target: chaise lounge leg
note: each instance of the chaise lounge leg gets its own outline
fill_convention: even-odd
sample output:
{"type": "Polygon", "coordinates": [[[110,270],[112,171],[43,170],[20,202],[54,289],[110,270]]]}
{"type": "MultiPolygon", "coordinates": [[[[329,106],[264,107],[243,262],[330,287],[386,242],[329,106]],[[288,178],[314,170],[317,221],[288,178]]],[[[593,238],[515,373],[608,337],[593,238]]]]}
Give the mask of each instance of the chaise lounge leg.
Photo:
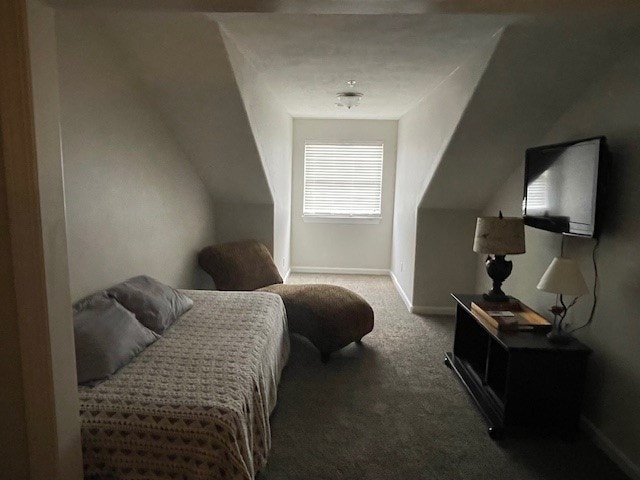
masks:
{"type": "Polygon", "coordinates": [[[322,352],[321,353],[321,359],[322,363],[327,363],[330,359],[330,353],[322,352]]]}

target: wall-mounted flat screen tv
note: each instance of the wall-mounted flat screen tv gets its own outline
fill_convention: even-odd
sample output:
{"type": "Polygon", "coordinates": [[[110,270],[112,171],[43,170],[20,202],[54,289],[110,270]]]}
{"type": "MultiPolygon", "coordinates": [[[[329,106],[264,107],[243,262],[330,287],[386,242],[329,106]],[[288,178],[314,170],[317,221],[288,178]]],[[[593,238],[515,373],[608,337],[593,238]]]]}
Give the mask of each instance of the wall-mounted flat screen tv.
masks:
{"type": "Polygon", "coordinates": [[[525,224],[537,228],[553,232],[589,237],[595,237],[598,231],[599,217],[598,203],[602,194],[605,171],[608,153],[604,136],[526,149],[523,209],[525,224]]]}

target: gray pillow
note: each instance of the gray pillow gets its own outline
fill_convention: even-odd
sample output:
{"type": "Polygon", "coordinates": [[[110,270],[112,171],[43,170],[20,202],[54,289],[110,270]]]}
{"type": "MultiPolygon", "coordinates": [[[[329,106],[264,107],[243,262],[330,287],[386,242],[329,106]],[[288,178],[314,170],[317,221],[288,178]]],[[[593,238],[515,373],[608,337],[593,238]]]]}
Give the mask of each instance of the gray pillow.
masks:
{"type": "Polygon", "coordinates": [[[134,313],[137,319],[146,327],[161,335],[179,317],[193,306],[193,302],[190,298],[174,289],[150,277],[144,275],[131,278],[106,290],[107,294],[114,298],[128,310],[134,313]]]}
{"type": "Polygon", "coordinates": [[[100,292],[78,302],[74,307],[74,325],[76,360],[78,383],[87,383],[106,379],[119,369],[127,364],[150,344],[154,342],[159,336],[139,323],[133,314],[127,310],[114,299],[107,296],[104,292],[100,292]]]}

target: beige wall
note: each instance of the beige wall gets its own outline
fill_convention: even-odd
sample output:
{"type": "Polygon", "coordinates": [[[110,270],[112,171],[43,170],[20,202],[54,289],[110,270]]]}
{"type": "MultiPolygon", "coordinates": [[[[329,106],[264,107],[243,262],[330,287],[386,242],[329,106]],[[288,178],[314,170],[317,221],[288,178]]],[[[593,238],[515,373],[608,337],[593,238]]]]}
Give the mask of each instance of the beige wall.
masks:
{"type": "MultiPolygon", "coordinates": [[[[640,478],[640,416],[637,411],[640,400],[640,325],[637,313],[640,309],[640,256],[638,245],[640,226],[640,196],[637,191],[640,180],[640,148],[637,140],[640,136],[640,91],[637,86],[640,75],[640,46],[632,50],[599,81],[588,89],[560,118],[538,143],[544,144],[606,134],[612,153],[612,170],[610,190],[597,258],[599,274],[599,300],[593,324],[575,334],[594,350],[590,360],[585,402],[582,412],[602,434],[601,443],[634,478],[640,478]]],[[[513,257],[514,270],[503,289],[544,313],[553,302],[553,295],[538,291],[536,285],[552,258],[560,254],[561,236],[532,228],[526,228],[526,254],[513,257]]],[[[485,212],[493,215],[500,207],[506,214],[520,214],[523,183],[523,169],[522,164],[487,205],[485,212]]],[[[577,259],[592,291],[594,272],[591,257],[595,240],[567,237],[565,241],[565,255],[577,259]]],[[[582,324],[588,317],[592,302],[591,296],[584,296],[569,314],[568,321],[574,325],[582,324]]],[[[485,290],[488,280],[483,269],[478,273],[477,290],[485,290]]]]}
{"type": "MultiPolygon", "coordinates": [[[[437,89],[401,118],[398,124],[398,151],[391,269],[409,303],[419,305],[438,305],[425,298],[420,294],[428,295],[439,280],[435,276],[421,275],[421,284],[414,280],[416,269],[416,250],[424,240],[426,249],[433,244],[418,233],[426,228],[433,230],[448,228],[447,224],[437,223],[418,230],[418,208],[424,192],[432,177],[491,56],[498,36],[465,64],[453,72],[437,89]],[[413,300],[417,293],[421,298],[413,300]]],[[[445,238],[453,238],[462,232],[458,230],[447,231],[445,238]]],[[[419,267],[428,270],[430,262],[422,258],[419,267]]],[[[441,258],[455,256],[450,252],[437,252],[441,258]]],[[[453,270],[445,280],[450,281],[455,274],[453,270]]]]}
{"type": "Polygon", "coordinates": [[[415,267],[415,282],[413,304],[416,312],[436,314],[453,314],[451,293],[464,293],[473,292],[475,288],[476,262],[477,256],[472,249],[476,220],[478,212],[474,210],[432,209],[419,208],[417,220],[417,241],[420,247],[416,250],[415,267]]]}
{"type": "Polygon", "coordinates": [[[272,252],[274,251],[274,238],[273,234],[274,216],[274,209],[273,205],[216,202],[215,207],[216,231],[216,243],[221,243],[247,239],[255,239],[262,243],[272,252]]]}
{"type": "Polygon", "coordinates": [[[388,270],[390,266],[391,238],[393,219],[393,209],[395,174],[397,121],[365,120],[326,120],[294,119],[293,156],[291,262],[293,267],[388,270]],[[382,218],[379,224],[318,223],[307,223],[303,221],[304,144],[306,140],[317,141],[384,141],[382,200],[382,218]]]}
{"type": "MultiPolygon", "coordinates": [[[[246,231],[245,238],[252,234],[255,239],[260,232],[264,234],[273,231],[270,249],[282,276],[289,270],[290,262],[291,222],[291,188],[293,120],[248,60],[237,48],[233,41],[222,33],[243,102],[255,141],[270,187],[273,199],[273,205],[257,206],[245,205],[241,207],[252,211],[256,221],[251,221],[253,228],[242,228],[246,231]],[[254,228],[270,220],[271,228],[254,228]],[[260,215],[260,209],[266,211],[260,215]],[[269,215],[267,208],[272,211],[269,215]]],[[[227,231],[230,235],[236,233],[232,224],[228,229],[218,221],[218,232],[227,231]]],[[[249,218],[236,217],[236,222],[248,224],[249,218]]],[[[243,238],[236,234],[235,239],[243,238]]]]}
{"type": "Polygon", "coordinates": [[[204,185],[151,104],[140,82],[125,68],[122,56],[104,34],[101,25],[88,17],[58,10],[56,14],[62,117],[62,141],[67,211],[67,231],[72,300],[137,274],[147,274],[176,287],[197,287],[210,284],[197,266],[196,255],[201,247],[214,242],[214,211],[212,201],[204,185]]]}

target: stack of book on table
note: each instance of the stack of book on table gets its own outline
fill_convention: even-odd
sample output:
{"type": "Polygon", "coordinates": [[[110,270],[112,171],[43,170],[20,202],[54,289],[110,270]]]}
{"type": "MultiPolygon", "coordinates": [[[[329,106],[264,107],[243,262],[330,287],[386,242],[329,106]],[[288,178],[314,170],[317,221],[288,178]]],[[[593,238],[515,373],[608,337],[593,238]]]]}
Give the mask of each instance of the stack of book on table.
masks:
{"type": "Polygon", "coordinates": [[[550,331],[552,327],[551,323],[536,312],[520,302],[517,300],[503,303],[489,302],[471,302],[471,311],[478,319],[499,330],[506,331],[532,331],[541,333],[550,331]]]}

